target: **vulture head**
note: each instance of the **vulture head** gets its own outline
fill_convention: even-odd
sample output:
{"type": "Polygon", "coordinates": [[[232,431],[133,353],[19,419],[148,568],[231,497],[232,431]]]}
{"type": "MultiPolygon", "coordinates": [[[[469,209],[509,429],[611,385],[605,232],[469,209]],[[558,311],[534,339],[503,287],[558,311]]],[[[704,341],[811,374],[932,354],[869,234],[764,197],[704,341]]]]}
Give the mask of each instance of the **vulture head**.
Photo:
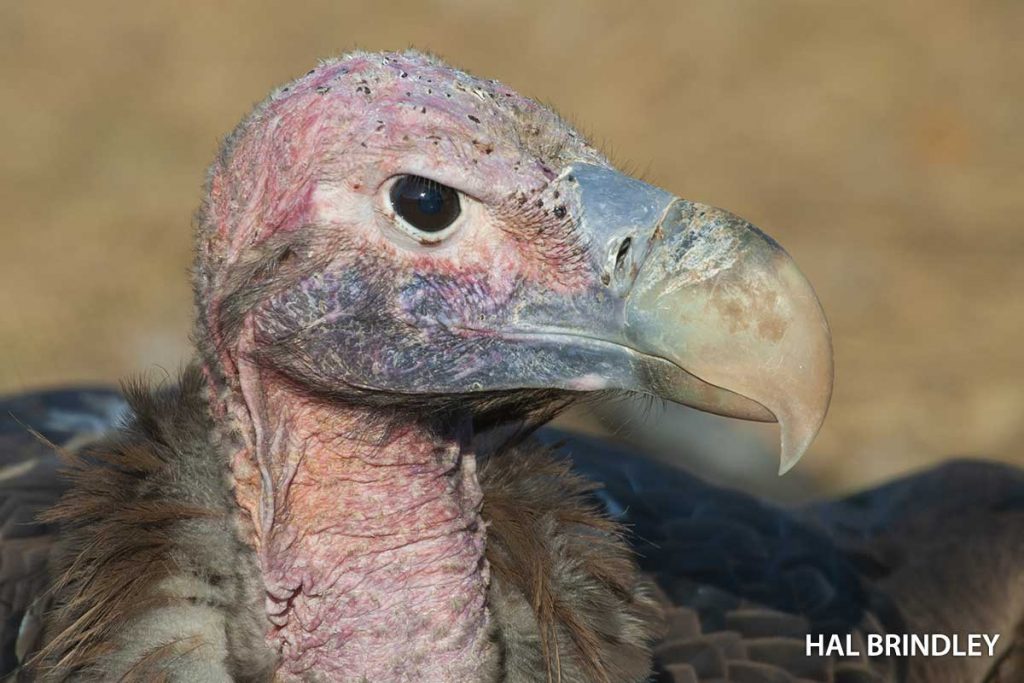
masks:
{"type": "Polygon", "coordinates": [[[478,424],[516,420],[548,401],[591,392],[615,390],[652,395],[721,415],[781,423],[782,469],[794,465],[820,428],[831,394],[832,364],[828,325],[809,284],[781,246],[754,226],[725,211],[689,201],[623,174],[552,111],[494,81],[478,79],[421,53],[355,54],[321,65],[269,96],[229,137],[211,171],[199,219],[196,268],[197,339],[211,393],[211,410],[229,452],[234,489],[266,589],[270,639],[290,672],[360,670],[370,681],[410,666],[429,648],[437,668],[418,668],[420,680],[462,679],[484,666],[489,618],[484,605],[488,574],[473,443],[478,424]],[[402,641],[401,658],[379,645],[402,641]]]}
{"type": "Polygon", "coordinates": [[[554,112],[494,81],[480,80],[421,54],[358,54],[322,65],[272,94],[230,137],[210,176],[200,227],[197,278],[201,339],[212,342],[208,367],[233,386],[243,356],[297,387],[341,402],[450,407],[529,389],[580,392],[619,390],[646,393],[720,415],[781,423],[783,470],[796,463],[822,424],[832,389],[831,345],[827,324],[812,289],[783,248],[756,227],[725,211],[683,199],[621,173],[554,112]]]}

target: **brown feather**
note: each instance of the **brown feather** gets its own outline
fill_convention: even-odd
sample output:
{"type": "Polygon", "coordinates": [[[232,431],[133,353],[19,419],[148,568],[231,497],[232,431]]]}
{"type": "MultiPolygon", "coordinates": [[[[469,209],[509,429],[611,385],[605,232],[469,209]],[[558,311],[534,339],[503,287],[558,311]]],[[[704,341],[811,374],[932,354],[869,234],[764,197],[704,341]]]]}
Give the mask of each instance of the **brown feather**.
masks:
{"type": "MultiPolygon", "coordinates": [[[[68,477],[73,485],[57,506],[44,515],[46,520],[62,524],[61,542],[52,568],[54,608],[47,616],[43,646],[28,665],[45,680],[62,680],[75,675],[90,680],[110,680],[106,661],[124,646],[126,634],[137,620],[158,609],[176,605],[188,607],[198,601],[195,596],[178,594],[162,585],[172,578],[185,576],[235,597],[242,591],[228,589],[245,579],[230,575],[232,565],[244,564],[229,558],[246,553],[234,535],[231,501],[223,464],[211,442],[211,431],[201,391],[205,386],[200,373],[193,368],[184,372],[181,388],[150,391],[138,384],[124,388],[136,419],[125,430],[68,456],[68,477]],[[216,547],[226,554],[227,569],[203,561],[216,547]]],[[[150,649],[123,674],[125,680],[151,680],[171,660],[184,656],[180,644],[194,637],[188,634],[150,649]]],[[[212,605],[227,610],[231,599],[212,605]]]]}
{"type": "MultiPolygon", "coordinates": [[[[645,680],[650,670],[650,647],[660,623],[659,609],[635,563],[623,536],[623,529],[600,512],[588,496],[596,485],[572,473],[569,467],[537,444],[529,444],[491,456],[480,474],[484,497],[483,516],[489,526],[487,558],[491,566],[495,596],[512,589],[525,597],[535,617],[544,677],[549,681],[572,680],[611,682],[645,680]],[[608,620],[609,612],[619,618],[608,620]]],[[[493,599],[491,606],[503,632],[516,626],[502,614],[502,599],[493,599]]]]}
{"type": "MultiPolygon", "coordinates": [[[[209,645],[186,622],[177,636],[139,643],[137,623],[161,623],[161,612],[201,604],[223,615],[227,632],[225,667],[238,680],[266,680],[273,673],[275,656],[263,642],[267,624],[261,600],[262,590],[251,552],[238,539],[234,523],[236,508],[202,391],[204,379],[195,368],[185,371],[180,388],[147,391],[139,385],[126,389],[135,420],[120,433],[67,457],[71,489],[46,517],[64,527],[54,566],[53,608],[47,616],[42,649],[32,658],[31,669],[44,680],[157,680],[209,645]],[[203,587],[185,595],[167,585],[181,578],[203,587]]],[[[660,617],[651,591],[638,572],[619,526],[600,513],[589,495],[594,488],[541,446],[528,442],[499,448],[480,472],[492,578],[488,601],[505,661],[505,681],[625,682],[645,680],[650,671],[650,649],[660,617]]]]}

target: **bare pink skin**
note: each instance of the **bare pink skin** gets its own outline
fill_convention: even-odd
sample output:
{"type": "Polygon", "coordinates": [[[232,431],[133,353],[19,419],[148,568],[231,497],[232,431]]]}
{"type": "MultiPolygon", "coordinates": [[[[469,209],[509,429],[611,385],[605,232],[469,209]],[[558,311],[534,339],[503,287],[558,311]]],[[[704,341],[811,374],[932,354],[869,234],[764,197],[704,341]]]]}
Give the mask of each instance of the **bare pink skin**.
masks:
{"type": "Polygon", "coordinates": [[[483,81],[431,62],[419,55],[358,55],[324,65],[273,94],[262,114],[262,125],[253,126],[237,142],[230,167],[215,169],[209,188],[210,217],[217,229],[198,245],[207,255],[220,259],[225,272],[251,248],[281,231],[291,231],[317,221],[336,223],[365,242],[365,246],[416,270],[455,268],[482,273],[520,276],[573,290],[582,288],[588,273],[574,265],[580,253],[563,229],[535,230],[536,226],[509,220],[504,209],[520,195],[540,194],[557,172],[538,158],[537,148],[548,145],[572,149],[575,160],[606,163],[601,155],[545,108],[495,81],[483,81]],[[385,208],[370,201],[386,179],[404,172],[428,176],[476,198],[486,209],[482,220],[446,245],[427,251],[413,248],[380,226],[373,213],[385,208]]]}
{"type": "Polygon", "coordinates": [[[571,151],[574,158],[603,164],[602,157],[546,109],[495,82],[478,80],[418,54],[357,55],[322,65],[273,95],[234,139],[229,157],[212,169],[204,228],[197,244],[208,278],[203,310],[214,344],[216,368],[208,365],[215,415],[238,442],[230,462],[245,535],[256,551],[267,593],[268,643],[279,655],[281,680],[474,681],[496,666],[485,600],[488,580],[480,497],[468,424],[441,438],[409,422],[383,430],[363,412],[313,400],[247,359],[258,347],[259,321],[250,315],[238,340],[221,339],[217,318],[232,269],[268,238],[313,226],[330,226],[340,237],[332,268],[344,269],[358,257],[342,245],[358,245],[358,254],[385,259],[394,272],[443,273],[462,283],[448,295],[485,290],[494,306],[526,280],[560,291],[583,290],[590,276],[579,260],[584,246],[573,239],[571,222],[532,206],[556,175],[541,150],[552,144],[571,151]],[[476,204],[463,209],[476,212],[460,233],[441,246],[423,247],[399,232],[380,197],[387,179],[406,173],[428,176],[457,189],[476,204]]]}
{"type": "Polygon", "coordinates": [[[243,393],[250,408],[276,406],[259,416],[255,454],[247,448],[235,454],[232,464],[238,500],[261,565],[267,593],[266,610],[272,626],[267,635],[268,644],[281,654],[280,680],[300,680],[311,674],[339,681],[452,681],[475,680],[495,656],[488,638],[488,616],[485,606],[488,570],[484,555],[484,526],[480,517],[481,496],[473,453],[467,450],[465,429],[461,439],[440,439],[408,427],[366,429],[370,415],[300,399],[243,363],[243,393]]]}

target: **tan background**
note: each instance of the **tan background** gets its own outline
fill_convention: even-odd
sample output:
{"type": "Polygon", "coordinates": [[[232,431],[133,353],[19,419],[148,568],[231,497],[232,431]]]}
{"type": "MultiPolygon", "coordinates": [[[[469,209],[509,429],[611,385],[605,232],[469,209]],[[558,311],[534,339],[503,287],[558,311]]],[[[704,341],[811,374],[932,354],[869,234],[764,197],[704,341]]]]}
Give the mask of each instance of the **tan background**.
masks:
{"type": "MultiPolygon", "coordinates": [[[[0,1],[0,391],[85,380],[112,381],[124,374],[176,368],[187,353],[189,226],[203,174],[220,138],[273,85],[305,71],[319,58],[354,48],[429,48],[469,71],[499,79],[560,109],[625,166],[689,198],[727,207],[767,229],[789,248],[816,286],[834,328],[838,376],[831,416],[795,480],[801,488],[848,489],[961,453],[1024,463],[1024,366],[1018,346],[1024,341],[1024,133],[1024,40],[1024,2],[862,2],[711,0],[704,2],[427,2],[230,3],[226,2],[66,3],[0,1]]],[[[713,442],[745,464],[743,449],[770,450],[771,431],[743,428],[713,442]]],[[[662,427],[721,436],[723,426],[659,409],[640,431],[662,427]]]]}

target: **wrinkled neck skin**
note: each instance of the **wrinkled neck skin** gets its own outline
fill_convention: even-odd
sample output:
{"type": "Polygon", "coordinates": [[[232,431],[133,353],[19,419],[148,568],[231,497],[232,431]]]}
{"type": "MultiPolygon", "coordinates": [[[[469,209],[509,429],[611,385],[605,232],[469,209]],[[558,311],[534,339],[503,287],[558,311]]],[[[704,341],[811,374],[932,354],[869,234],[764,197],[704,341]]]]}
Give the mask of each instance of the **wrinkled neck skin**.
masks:
{"type": "Polygon", "coordinates": [[[484,555],[484,525],[479,514],[482,501],[468,424],[442,436],[412,422],[381,425],[366,411],[308,399],[244,361],[238,365],[238,390],[227,401],[227,419],[236,425],[242,444],[230,459],[244,535],[254,549],[266,589],[267,644],[279,653],[279,680],[396,681],[467,681],[485,678],[496,662],[485,598],[490,573],[484,555]]]}

